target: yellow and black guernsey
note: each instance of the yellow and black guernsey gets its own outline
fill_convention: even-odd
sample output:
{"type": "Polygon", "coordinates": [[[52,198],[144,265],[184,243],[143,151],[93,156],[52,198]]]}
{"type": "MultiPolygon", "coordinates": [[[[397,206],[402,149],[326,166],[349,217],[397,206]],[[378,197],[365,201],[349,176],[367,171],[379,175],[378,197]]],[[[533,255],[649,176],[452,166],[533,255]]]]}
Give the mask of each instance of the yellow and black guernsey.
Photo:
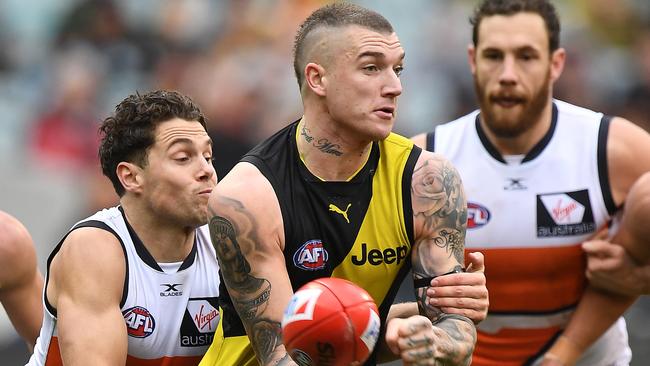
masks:
{"type": "MultiPolygon", "coordinates": [[[[406,138],[393,133],[383,141],[374,143],[367,163],[347,182],[326,182],[311,174],[301,159],[297,150],[298,122],[294,122],[257,146],[241,159],[256,166],[272,185],[279,202],[284,224],[285,242],[284,254],[286,266],[294,291],[311,280],[323,277],[336,277],[350,280],[366,290],[373,298],[379,308],[383,334],[386,316],[401,283],[410,268],[411,247],[414,241],[414,230],[411,197],[411,182],[413,171],[421,150],[406,138]]],[[[231,302],[222,280],[219,299],[222,310],[221,327],[201,365],[218,366],[256,365],[255,357],[242,324],[231,302]]],[[[374,353],[365,365],[376,365],[374,353]]]]}

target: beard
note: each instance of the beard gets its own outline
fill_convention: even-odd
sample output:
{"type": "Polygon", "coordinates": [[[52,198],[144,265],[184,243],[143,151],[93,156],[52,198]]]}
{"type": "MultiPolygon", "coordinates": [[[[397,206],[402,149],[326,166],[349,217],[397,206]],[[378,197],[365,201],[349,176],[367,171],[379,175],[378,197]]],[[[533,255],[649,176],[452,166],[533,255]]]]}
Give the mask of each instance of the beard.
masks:
{"type": "Polygon", "coordinates": [[[496,136],[500,138],[514,138],[519,136],[533,127],[537,122],[543,110],[550,99],[550,70],[546,76],[543,84],[530,98],[526,98],[519,95],[514,95],[514,99],[517,100],[517,104],[510,109],[521,107],[521,111],[518,113],[510,112],[505,114],[503,110],[498,111],[501,107],[495,105],[496,103],[494,99],[499,97],[499,95],[488,95],[484,87],[480,86],[475,75],[474,78],[474,85],[481,112],[481,118],[489,130],[496,136]]]}

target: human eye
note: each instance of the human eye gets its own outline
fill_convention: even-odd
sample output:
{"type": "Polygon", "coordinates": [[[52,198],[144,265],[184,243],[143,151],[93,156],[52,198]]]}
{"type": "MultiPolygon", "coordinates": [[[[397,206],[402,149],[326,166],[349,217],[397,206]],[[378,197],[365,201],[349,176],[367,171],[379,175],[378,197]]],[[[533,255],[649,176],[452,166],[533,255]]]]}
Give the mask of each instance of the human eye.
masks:
{"type": "Polygon", "coordinates": [[[491,50],[490,51],[486,51],[483,53],[483,57],[488,60],[497,61],[501,59],[502,57],[502,53],[497,51],[491,50]]]}
{"type": "Polygon", "coordinates": [[[204,156],[204,158],[206,161],[207,162],[211,164],[214,160],[214,158],[210,155],[208,156],[204,156]]]}
{"type": "Polygon", "coordinates": [[[363,71],[364,70],[371,73],[371,72],[375,72],[379,71],[379,67],[377,65],[371,64],[372,65],[367,65],[363,67],[363,71]]]}
{"type": "Polygon", "coordinates": [[[536,57],[533,53],[529,52],[525,52],[520,55],[520,59],[524,61],[530,61],[536,59],[536,57]]]}
{"type": "Polygon", "coordinates": [[[404,69],[404,67],[400,65],[400,66],[395,67],[394,70],[395,74],[399,77],[403,73],[404,69]]]}

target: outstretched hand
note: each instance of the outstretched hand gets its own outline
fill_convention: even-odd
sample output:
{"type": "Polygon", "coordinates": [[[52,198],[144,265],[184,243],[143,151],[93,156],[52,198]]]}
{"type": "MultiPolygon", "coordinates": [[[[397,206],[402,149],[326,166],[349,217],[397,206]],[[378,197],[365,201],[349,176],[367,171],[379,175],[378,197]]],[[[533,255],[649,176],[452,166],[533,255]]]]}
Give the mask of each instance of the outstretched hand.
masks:
{"type": "Polygon", "coordinates": [[[489,299],[488,291],[486,285],[484,258],[483,254],[479,252],[473,252],[468,255],[469,263],[465,273],[456,273],[437,277],[432,280],[431,287],[427,289],[427,300],[431,305],[439,308],[446,313],[462,315],[468,317],[476,324],[485,319],[488,313],[489,299]]]}

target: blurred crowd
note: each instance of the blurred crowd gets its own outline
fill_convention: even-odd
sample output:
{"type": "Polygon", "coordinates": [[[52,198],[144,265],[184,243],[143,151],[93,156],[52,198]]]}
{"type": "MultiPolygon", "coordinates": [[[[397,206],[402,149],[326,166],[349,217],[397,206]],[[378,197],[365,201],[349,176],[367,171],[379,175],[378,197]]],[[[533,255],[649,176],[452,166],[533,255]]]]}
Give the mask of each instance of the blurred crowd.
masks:
{"type": "MultiPolygon", "coordinates": [[[[0,136],[0,152],[15,154],[23,151],[32,162],[84,175],[97,171],[97,125],[119,100],[133,91],[145,91],[157,88],[177,89],[193,97],[206,112],[215,141],[218,173],[222,177],[241,154],[276,129],[300,116],[300,101],[291,66],[292,39],[298,24],[314,8],[326,2],[322,0],[61,0],[54,2],[39,0],[3,0],[0,4],[0,107],[3,118],[0,136]]],[[[567,68],[558,85],[557,96],[580,105],[627,117],[647,128],[650,124],[650,3],[642,0],[575,0],[558,2],[563,23],[562,43],[568,50],[567,68]]],[[[407,50],[406,69],[403,78],[405,90],[398,117],[397,131],[407,135],[421,132],[475,107],[472,84],[465,60],[465,48],[470,39],[470,29],[467,19],[476,1],[450,1],[411,0],[403,1],[357,1],[378,10],[392,21],[407,50]]],[[[90,197],[89,209],[101,206],[114,197],[90,197]]],[[[89,176],[88,183],[102,185],[102,179],[89,176]]]]}
{"type": "MultiPolygon", "coordinates": [[[[221,178],[244,152],[274,131],[301,116],[300,98],[292,67],[292,41],[298,24],[315,8],[329,1],[317,0],[0,0],[0,191],[2,209],[18,215],[34,233],[41,262],[67,226],[47,230],[25,214],[24,203],[35,190],[54,190],[54,186],[74,182],[74,190],[55,204],[39,201],[28,207],[75,207],[61,221],[70,226],[72,217],[80,217],[117,202],[109,182],[102,177],[97,162],[98,125],[111,111],[112,107],[130,93],[162,88],[179,90],[195,99],[207,115],[214,144],[217,172],[221,178]]],[[[568,53],[566,69],[555,89],[557,98],[610,114],[623,116],[650,130],[650,2],[646,0],[556,0],[563,25],[561,43],[568,53]]],[[[476,0],[363,0],[355,2],[379,11],[392,22],[407,52],[396,132],[411,136],[476,108],[473,87],[466,60],[466,45],[472,40],[468,19],[476,0]]]]}

